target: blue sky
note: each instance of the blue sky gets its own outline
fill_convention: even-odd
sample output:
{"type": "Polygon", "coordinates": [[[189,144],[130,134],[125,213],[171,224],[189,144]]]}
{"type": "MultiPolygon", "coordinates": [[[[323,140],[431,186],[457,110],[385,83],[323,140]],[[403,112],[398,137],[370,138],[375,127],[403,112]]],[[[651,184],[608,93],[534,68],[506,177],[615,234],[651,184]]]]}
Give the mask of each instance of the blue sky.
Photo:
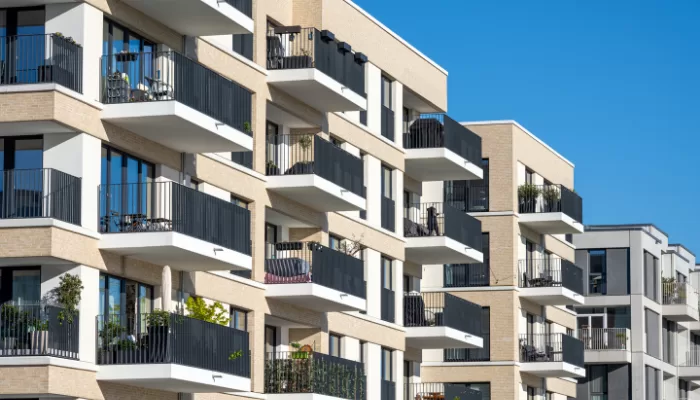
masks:
{"type": "Polygon", "coordinates": [[[671,243],[683,243],[700,257],[700,190],[699,186],[700,162],[696,156],[700,139],[700,50],[700,1],[692,0],[596,0],[588,1],[566,0],[432,0],[354,0],[361,6],[449,72],[449,114],[458,121],[515,119],[576,165],[576,190],[584,198],[584,220],[586,224],[653,223],[669,234],[671,243]]]}

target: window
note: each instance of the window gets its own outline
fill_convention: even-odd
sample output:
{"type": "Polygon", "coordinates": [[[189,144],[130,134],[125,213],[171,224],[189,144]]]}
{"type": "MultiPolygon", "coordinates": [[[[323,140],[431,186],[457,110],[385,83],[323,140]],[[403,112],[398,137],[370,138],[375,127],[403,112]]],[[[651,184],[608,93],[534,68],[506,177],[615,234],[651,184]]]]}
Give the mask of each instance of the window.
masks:
{"type": "Polygon", "coordinates": [[[576,337],[574,330],[571,328],[566,328],[566,335],[572,337],[576,337]]]}
{"type": "Polygon", "coordinates": [[[528,386],[527,389],[527,400],[535,400],[537,399],[536,396],[537,393],[536,388],[528,386]]]}
{"type": "Polygon", "coordinates": [[[606,275],[607,271],[606,260],[607,257],[606,250],[589,250],[589,294],[606,294],[606,275]]]}
{"type": "Polygon", "coordinates": [[[392,260],[386,257],[382,256],[381,258],[382,268],[382,286],[384,289],[393,290],[393,279],[392,277],[393,273],[392,260]]]}
{"type": "Polygon", "coordinates": [[[402,119],[403,121],[403,133],[409,133],[409,131],[411,120],[411,114],[410,110],[406,107],[403,107],[403,111],[402,109],[403,115],[402,119]]]}
{"type": "Polygon", "coordinates": [[[334,136],[330,136],[330,142],[334,145],[339,148],[342,148],[342,146],[345,142],[341,140],[334,136]]]}
{"type": "Polygon", "coordinates": [[[382,174],[381,178],[382,192],[383,197],[389,199],[393,199],[393,195],[392,190],[393,192],[392,181],[392,171],[389,167],[382,165],[382,174]]]}
{"type": "Polygon", "coordinates": [[[111,55],[126,52],[145,52],[150,53],[155,51],[155,43],[146,39],[134,32],[112,21],[105,19],[103,23],[103,55],[111,55]]]}
{"type": "Polygon", "coordinates": [[[276,349],[277,343],[277,328],[269,325],[265,325],[265,334],[264,332],[265,340],[265,350],[267,359],[275,358],[276,349]]]}
{"type": "Polygon", "coordinates": [[[676,272],[676,281],[679,283],[683,283],[687,282],[687,277],[683,274],[679,272],[676,272]]]}
{"type": "Polygon", "coordinates": [[[644,293],[646,297],[659,303],[659,270],[658,259],[646,250],[644,253],[644,285],[645,291],[644,293]]]}
{"type": "Polygon", "coordinates": [[[341,337],[337,335],[333,334],[329,334],[329,355],[337,357],[341,357],[341,337]]]}
{"type": "Polygon", "coordinates": [[[410,276],[406,275],[404,275],[403,278],[403,290],[406,294],[407,293],[411,291],[411,284],[410,284],[412,280],[410,276]]]}
{"type": "Polygon", "coordinates": [[[0,65],[6,66],[5,76],[12,77],[12,83],[36,83],[38,79],[37,69],[45,63],[44,59],[49,56],[44,49],[44,39],[40,36],[23,36],[27,35],[43,35],[45,31],[45,14],[44,7],[28,7],[26,8],[11,8],[0,11],[0,35],[5,43],[0,46],[0,65]],[[13,60],[13,62],[4,63],[4,60],[13,60]],[[10,35],[14,38],[4,38],[10,35]],[[17,49],[32,49],[27,51],[17,49]]]}
{"type": "Polygon", "coordinates": [[[526,168],[525,175],[525,184],[534,184],[534,178],[533,180],[534,174],[534,172],[528,168],[526,168]]]}
{"type": "Polygon", "coordinates": [[[481,400],[491,400],[490,385],[490,383],[467,383],[469,384],[464,384],[465,387],[469,389],[474,390],[481,392],[482,395],[481,400]]]}
{"type": "Polygon", "coordinates": [[[279,137],[279,125],[273,122],[268,120],[266,124],[267,155],[266,153],[267,175],[271,174],[275,175],[279,174],[279,171],[272,171],[269,169],[279,168],[283,168],[280,151],[283,151],[283,147],[281,141],[284,140],[279,137]]]}
{"type": "Polygon", "coordinates": [[[382,106],[392,110],[392,81],[388,78],[382,74],[381,87],[381,92],[382,106]]]}
{"type": "Polygon", "coordinates": [[[381,260],[381,319],[388,322],[394,322],[395,318],[395,295],[393,281],[393,265],[392,260],[382,255],[381,260]]]}
{"type": "Polygon", "coordinates": [[[19,169],[43,169],[43,139],[39,136],[32,136],[30,137],[12,137],[0,138],[0,169],[6,170],[19,169]]]}
{"type": "Polygon", "coordinates": [[[588,372],[587,370],[588,384],[591,398],[606,398],[608,393],[608,376],[607,365],[591,365],[587,366],[588,372]]]}
{"type": "Polygon", "coordinates": [[[146,328],[145,314],[149,313],[153,311],[153,287],[142,283],[106,274],[101,273],[99,280],[99,296],[98,313],[104,316],[103,318],[113,318],[113,316],[120,316],[124,320],[126,330],[126,334],[138,334],[144,332],[146,328]]]}
{"type": "Polygon", "coordinates": [[[443,357],[445,361],[464,362],[481,362],[490,360],[490,307],[482,307],[481,321],[483,344],[482,348],[478,349],[445,349],[443,353],[443,357]]]}
{"type": "Polygon", "coordinates": [[[196,190],[200,190],[199,189],[200,182],[195,179],[191,178],[189,182],[189,188],[196,190]]]}
{"type": "Polygon", "coordinates": [[[329,246],[331,249],[341,251],[342,239],[338,237],[333,235],[329,235],[329,246]]]}
{"type": "Polygon", "coordinates": [[[381,366],[382,380],[392,382],[394,381],[393,376],[393,351],[386,348],[381,349],[382,354],[381,361],[381,366]]]}
{"type": "Polygon", "coordinates": [[[235,52],[250,60],[254,59],[253,58],[253,44],[254,34],[233,34],[232,48],[234,52],[235,52]]]}
{"type": "Polygon", "coordinates": [[[10,301],[19,304],[35,303],[41,301],[41,272],[40,267],[4,267],[0,269],[0,304],[10,301]]]}
{"type": "Polygon", "coordinates": [[[247,311],[242,310],[240,309],[232,308],[231,313],[231,319],[230,326],[235,329],[243,331],[247,331],[247,311]]]}
{"type": "Polygon", "coordinates": [[[231,195],[231,203],[232,203],[242,208],[248,209],[248,203],[247,201],[233,195],[231,195]]]}

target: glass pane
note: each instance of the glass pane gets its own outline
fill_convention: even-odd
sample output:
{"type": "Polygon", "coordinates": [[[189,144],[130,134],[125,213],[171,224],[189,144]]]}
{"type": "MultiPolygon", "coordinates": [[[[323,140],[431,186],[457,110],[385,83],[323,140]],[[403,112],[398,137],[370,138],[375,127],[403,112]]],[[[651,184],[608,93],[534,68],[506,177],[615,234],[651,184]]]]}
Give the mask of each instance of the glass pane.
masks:
{"type": "Polygon", "coordinates": [[[237,310],[233,310],[232,315],[232,327],[239,330],[245,331],[246,329],[246,313],[245,311],[237,310]]]}
{"type": "Polygon", "coordinates": [[[382,376],[383,380],[388,381],[392,381],[392,352],[386,349],[382,349],[382,376]]]}
{"type": "Polygon", "coordinates": [[[36,269],[34,270],[14,270],[12,277],[12,300],[17,303],[22,304],[39,302],[40,298],[41,279],[40,274],[40,270],[36,269]]]}
{"type": "Polygon", "coordinates": [[[99,298],[98,311],[98,315],[102,315],[104,312],[104,307],[106,299],[106,276],[100,274],[99,281],[99,298]]]}
{"type": "Polygon", "coordinates": [[[43,165],[43,143],[42,139],[18,139],[15,143],[16,148],[15,153],[15,169],[41,169],[43,165]]]}
{"type": "Polygon", "coordinates": [[[107,308],[108,314],[121,314],[123,311],[122,307],[121,284],[121,280],[117,278],[112,277],[108,277],[108,289],[107,308]]]}
{"type": "Polygon", "coordinates": [[[22,10],[17,12],[17,25],[18,23],[17,31],[18,35],[40,35],[44,34],[44,28],[45,20],[44,9],[38,9],[34,10],[22,10]]]}

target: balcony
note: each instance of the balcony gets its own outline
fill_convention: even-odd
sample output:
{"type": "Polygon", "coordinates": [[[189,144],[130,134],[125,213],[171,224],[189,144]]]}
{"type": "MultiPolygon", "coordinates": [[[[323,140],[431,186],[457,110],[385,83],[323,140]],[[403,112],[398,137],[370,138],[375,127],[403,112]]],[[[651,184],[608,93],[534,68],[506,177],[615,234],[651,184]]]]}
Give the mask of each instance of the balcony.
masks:
{"type": "Polygon", "coordinates": [[[288,243],[267,244],[265,266],[266,297],[280,299],[295,305],[321,312],[354,311],[364,311],[366,307],[366,299],[364,279],[364,268],[362,260],[313,242],[291,242],[288,243]]]}
{"type": "MultiPolygon", "coordinates": [[[[105,105],[102,115],[103,120],[178,151],[187,153],[252,151],[253,145],[251,130],[252,112],[252,95],[250,91],[199,63],[173,51],[153,52],[120,53],[102,57],[101,78],[101,100],[105,105]]],[[[144,4],[161,2],[141,0],[144,4]]],[[[201,0],[177,0],[197,3],[201,0]]]]}
{"type": "Polygon", "coordinates": [[[482,179],[483,173],[481,168],[482,156],[482,142],[480,137],[445,114],[422,114],[419,118],[412,122],[404,134],[403,143],[406,153],[406,174],[421,181],[471,180],[482,179]]]}
{"type": "Polygon", "coordinates": [[[456,399],[463,400],[482,400],[482,392],[468,388],[466,384],[450,383],[405,383],[404,398],[412,400],[452,400],[456,399]]]}
{"type": "Polygon", "coordinates": [[[687,380],[700,380],[700,351],[694,350],[686,351],[685,360],[680,360],[678,364],[678,377],[687,380]]]}
{"type": "Polygon", "coordinates": [[[250,228],[250,211],[229,202],[178,184],[174,182],[150,182],[144,183],[101,185],[99,189],[99,208],[100,212],[99,231],[103,234],[99,245],[100,249],[161,265],[169,265],[175,269],[183,271],[251,270],[252,265],[250,228]]]}
{"type": "Polygon", "coordinates": [[[631,363],[631,334],[629,329],[623,328],[587,328],[578,330],[578,336],[584,345],[585,351],[585,355],[584,359],[586,364],[610,364],[631,363]]]}
{"type": "Polygon", "coordinates": [[[301,351],[288,352],[268,353],[265,366],[264,386],[267,400],[285,400],[291,398],[298,400],[327,399],[365,400],[366,396],[365,374],[363,364],[358,362],[314,352],[301,351]]]}
{"type": "Polygon", "coordinates": [[[663,292],[662,299],[662,311],[664,318],[678,322],[691,322],[699,320],[698,301],[698,293],[696,289],[687,282],[677,282],[662,282],[662,288],[663,292]]]}
{"type": "Polygon", "coordinates": [[[454,287],[475,287],[490,286],[490,268],[488,263],[478,263],[474,264],[447,264],[443,266],[443,287],[447,288],[454,287]]]}
{"type": "Polygon", "coordinates": [[[62,308],[43,303],[23,304],[6,303],[0,306],[0,359],[7,357],[32,357],[35,363],[38,357],[54,357],[73,360],[79,360],[79,336],[80,329],[78,316],[73,316],[72,322],[68,319],[60,319],[62,308]]]}
{"type": "Polygon", "coordinates": [[[584,356],[584,343],[578,339],[564,334],[521,334],[520,339],[520,371],[541,377],[567,377],[574,378],[585,377],[584,356]]]}
{"type": "Polygon", "coordinates": [[[252,17],[252,0],[123,0],[124,3],[142,12],[148,16],[185,35],[192,36],[226,35],[233,34],[243,34],[254,33],[254,23],[252,17]]]}
{"type": "Polygon", "coordinates": [[[367,104],[365,89],[365,76],[364,65],[368,59],[361,53],[352,52],[349,44],[335,39],[335,35],[328,30],[320,31],[314,28],[302,28],[298,26],[277,27],[267,33],[267,55],[268,83],[286,92],[318,110],[324,112],[361,111],[366,110],[367,104]]]}
{"type": "Polygon", "coordinates": [[[166,391],[191,393],[202,392],[246,392],[251,390],[249,340],[247,332],[177,314],[158,312],[133,315],[101,315],[97,317],[97,380],[166,391]]]}
{"type": "Polygon", "coordinates": [[[481,321],[482,307],[478,305],[450,294],[441,292],[425,293],[412,292],[404,294],[404,325],[406,329],[406,346],[422,349],[440,349],[453,347],[472,348],[481,348],[483,345],[481,321]]]}
{"type": "Polygon", "coordinates": [[[524,225],[542,234],[570,234],[583,233],[583,218],[582,199],[577,193],[568,189],[562,185],[537,185],[525,184],[518,187],[519,201],[519,222],[524,225]]]}
{"type": "Polygon", "coordinates": [[[268,177],[267,188],[293,200],[321,212],[365,210],[366,201],[363,195],[364,179],[363,160],[338,147],[317,135],[305,134],[285,134],[283,135],[268,135],[267,140],[267,156],[266,173],[268,177]]]}
{"type": "Polygon", "coordinates": [[[518,285],[520,289],[520,296],[541,305],[584,305],[583,288],[583,271],[569,260],[552,258],[538,259],[529,258],[519,261],[518,285]]]}
{"type": "Polygon", "coordinates": [[[411,205],[405,210],[404,227],[404,235],[406,239],[406,259],[417,264],[483,263],[481,222],[476,219],[446,203],[423,203],[411,205]]]}

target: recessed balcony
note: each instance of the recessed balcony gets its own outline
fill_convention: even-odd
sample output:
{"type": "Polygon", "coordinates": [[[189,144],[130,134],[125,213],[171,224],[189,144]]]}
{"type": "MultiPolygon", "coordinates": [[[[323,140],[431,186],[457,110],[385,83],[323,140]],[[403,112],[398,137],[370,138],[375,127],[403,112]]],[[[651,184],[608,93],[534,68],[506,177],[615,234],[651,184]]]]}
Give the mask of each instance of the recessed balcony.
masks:
{"type": "Polygon", "coordinates": [[[662,299],[662,311],[664,318],[678,322],[691,322],[699,320],[698,301],[698,293],[696,289],[687,282],[664,282],[662,285],[663,294],[662,299]]]}
{"type": "Polygon", "coordinates": [[[610,364],[631,363],[631,333],[629,329],[623,328],[586,328],[578,330],[578,337],[583,342],[585,350],[585,357],[584,359],[586,364],[610,364]]]}
{"type": "Polygon", "coordinates": [[[541,377],[567,377],[574,378],[585,377],[584,356],[584,345],[582,341],[566,334],[521,334],[520,339],[520,371],[541,377]]]}
{"type": "Polygon", "coordinates": [[[519,261],[518,285],[520,289],[520,296],[541,305],[584,305],[583,288],[583,271],[570,261],[563,259],[546,258],[542,259],[528,258],[519,261]]]}
{"type": "Polygon", "coordinates": [[[482,141],[480,137],[445,114],[422,114],[407,127],[407,132],[404,133],[403,144],[406,151],[406,174],[421,181],[471,180],[482,179],[483,173],[481,166],[482,158],[482,141]]]}
{"type": "Polygon", "coordinates": [[[185,35],[192,36],[200,36],[238,34],[248,34],[254,32],[254,23],[252,17],[252,0],[121,0],[126,4],[142,12],[146,15],[185,35]]]}
{"type": "Polygon", "coordinates": [[[570,234],[583,233],[583,216],[582,199],[578,194],[562,185],[539,185],[525,184],[518,187],[519,205],[519,223],[524,225],[542,234],[570,234]]]}
{"type": "Polygon", "coordinates": [[[353,52],[349,44],[336,39],[334,33],[313,28],[302,28],[298,26],[275,27],[267,33],[267,55],[268,83],[286,92],[312,107],[323,112],[364,111],[367,107],[365,88],[365,64],[368,60],[364,54],[353,52]]]}
{"type": "Polygon", "coordinates": [[[410,205],[404,212],[404,236],[406,240],[406,260],[419,264],[446,264],[483,263],[481,222],[447,203],[422,203],[410,205]]]}
{"type": "MultiPolygon", "coordinates": [[[[101,100],[105,105],[101,115],[103,120],[178,151],[187,153],[252,151],[253,145],[251,129],[252,113],[252,92],[193,60],[173,51],[157,52],[142,52],[120,53],[102,57],[101,80],[101,100]]],[[[170,9],[175,9],[175,5],[168,5],[170,9]]]]}
{"type": "Polygon", "coordinates": [[[251,390],[249,340],[247,332],[177,314],[150,313],[131,315],[102,315],[97,317],[97,380],[117,383],[132,386],[175,392],[193,393],[204,392],[247,392],[251,390]]]}
{"type": "Polygon", "coordinates": [[[366,202],[363,191],[364,183],[364,173],[362,160],[319,136],[311,134],[285,134],[283,135],[268,135],[267,140],[267,159],[266,170],[268,190],[273,191],[318,211],[324,212],[365,210],[366,202]]]}
{"type": "Polygon", "coordinates": [[[100,249],[160,265],[167,265],[182,271],[251,270],[252,266],[250,228],[250,211],[235,204],[172,182],[150,182],[144,183],[101,185],[99,189],[99,208],[100,212],[99,231],[103,234],[99,245],[100,249]]]}
{"type": "Polygon", "coordinates": [[[465,348],[481,348],[483,344],[481,323],[482,307],[448,293],[440,292],[424,293],[413,292],[404,294],[404,324],[406,328],[406,346],[422,349],[439,349],[456,347],[465,348]]]}
{"type": "Polygon", "coordinates": [[[467,384],[451,383],[405,383],[405,399],[418,400],[452,400],[456,399],[463,400],[483,400],[482,392],[469,388],[467,384]]]}
{"type": "Polygon", "coordinates": [[[326,247],[314,242],[290,242],[266,245],[265,275],[266,297],[278,299],[305,308],[321,312],[362,311],[366,310],[366,301],[363,260],[326,247]]]}

